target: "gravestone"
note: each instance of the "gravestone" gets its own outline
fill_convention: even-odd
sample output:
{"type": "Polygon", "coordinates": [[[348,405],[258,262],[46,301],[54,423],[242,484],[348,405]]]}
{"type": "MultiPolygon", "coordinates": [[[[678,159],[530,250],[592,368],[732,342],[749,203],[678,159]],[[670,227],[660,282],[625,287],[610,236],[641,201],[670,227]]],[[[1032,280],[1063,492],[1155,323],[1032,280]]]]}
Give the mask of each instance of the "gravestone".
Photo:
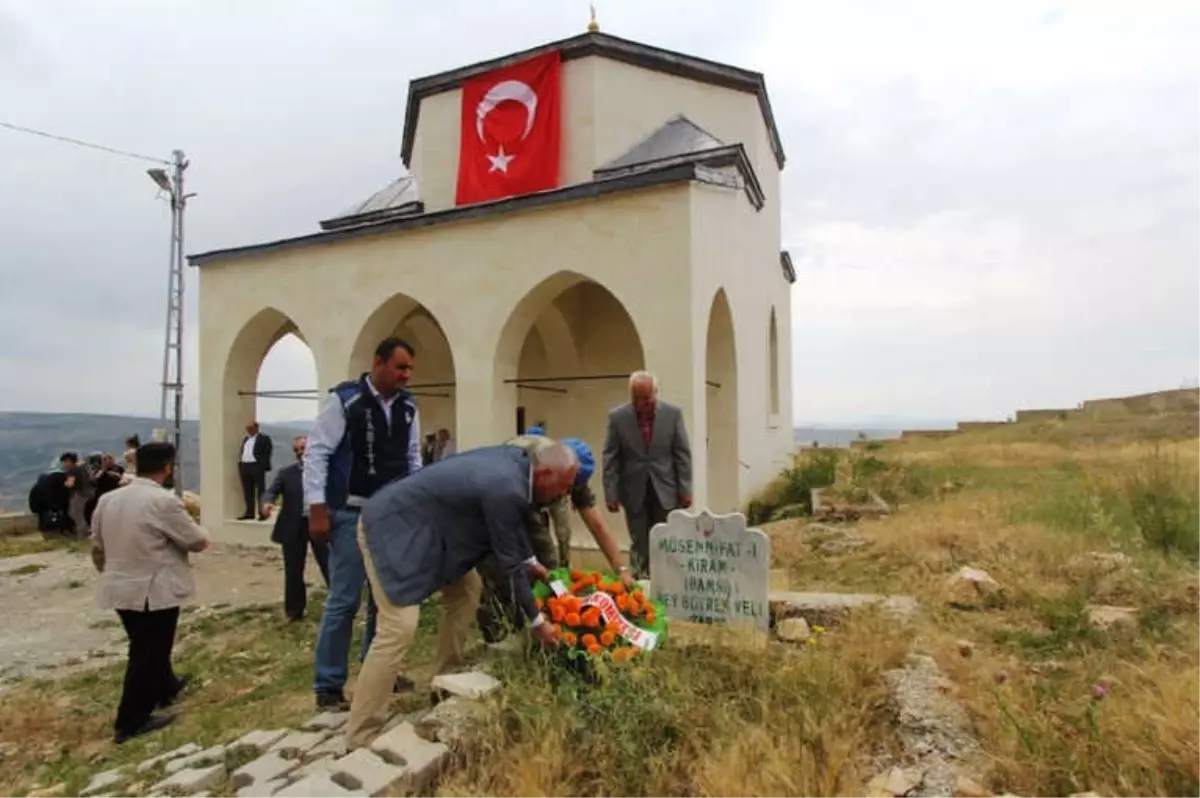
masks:
{"type": "Polygon", "coordinates": [[[745,517],[740,513],[714,515],[705,509],[697,513],[674,509],[665,522],[654,526],[649,535],[651,598],[662,603],[670,619],[756,628],[766,631],[769,625],[770,539],[760,530],[748,528],[745,517]]]}

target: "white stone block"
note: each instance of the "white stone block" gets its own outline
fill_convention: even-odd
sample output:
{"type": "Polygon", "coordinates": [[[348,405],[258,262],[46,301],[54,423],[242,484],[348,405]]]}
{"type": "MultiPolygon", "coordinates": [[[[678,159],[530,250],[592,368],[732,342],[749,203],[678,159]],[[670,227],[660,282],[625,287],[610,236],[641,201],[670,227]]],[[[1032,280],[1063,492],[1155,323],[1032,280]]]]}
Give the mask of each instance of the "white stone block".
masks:
{"type": "Polygon", "coordinates": [[[341,735],[334,735],[323,742],[307,751],[303,759],[310,761],[327,757],[331,757],[335,759],[345,755],[347,751],[344,737],[341,735]]]}
{"type": "Polygon", "coordinates": [[[371,749],[389,763],[404,766],[404,778],[406,785],[420,787],[426,785],[437,775],[449,754],[449,748],[441,743],[429,742],[418,736],[412,724],[403,723],[391,731],[376,738],[371,745],[371,749]]]}
{"type": "Polygon", "coordinates": [[[233,775],[233,787],[240,788],[255,784],[263,783],[285,776],[298,768],[300,763],[294,759],[284,758],[279,750],[272,750],[240,768],[233,775]]]}
{"type": "Polygon", "coordinates": [[[367,795],[367,792],[348,790],[333,780],[326,774],[318,774],[300,780],[286,787],[275,794],[281,798],[336,798],[343,796],[367,795]]]}
{"type": "Polygon", "coordinates": [[[137,773],[143,773],[165,762],[182,757],[198,753],[202,750],[200,746],[194,743],[189,743],[173,750],[144,761],[137,766],[137,773]]]}
{"type": "Polygon", "coordinates": [[[360,748],[335,761],[332,766],[333,773],[332,780],[347,790],[360,792],[373,796],[382,795],[392,785],[405,776],[405,769],[390,764],[366,748],[360,748]]]}
{"type": "Polygon", "coordinates": [[[221,763],[205,767],[189,768],[178,772],[166,779],[153,786],[150,791],[158,793],[175,792],[180,792],[189,794],[214,788],[222,783],[227,775],[225,764],[221,763]]]}
{"type": "Polygon", "coordinates": [[[124,777],[124,772],[122,768],[118,768],[94,774],[88,785],[81,792],[81,796],[94,796],[122,781],[124,777]]]}
{"type": "Polygon", "coordinates": [[[288,784],[288,778],[280,778],[263,782],[255,783],[238,789],[236,793],[237,798],[268,798],[273,795],[288,784]]]}
{"type": "Polygon", "coordinates": [[[277,752],[288,758],[299,758],[311,749],[323,742],[330,736],[330,732],[324,731],[317,732],[292,732],[274,744],[269,750],[273,752],[277,752]]]}
{"type": "Polygon", "coordinates": [[[336,757],[332,756],[325,756],[318,759],[313,760],[299,768],[289,775],[289,778],[296,780],[310,776],[323,774],[329,776],[333,774],[333,767],[336,757]]]}
{"type": "Polygon", "coordinates": [[[440,689],[455,695],[471,699],[481,698],[500,688],[500,682],[488,674],[478,671],[437,675],[432,681],[432,687],[436,690],[440,689]]]}
{"type": "Polygon", "coordinates": [[[225,746],[218,745],[208,748],[194,754],[167,762],[165,770],[169,775],[186,769],[204,767],[219,763],[223,764],[225,757],[225,746]]]}
{"type": "Polygon", "coordinates": [[[349,712],[325,712],[315,716],[301,726],[302,730],[307,731],[336,731],[342,728],[348,720],[349,712]]]}
{"type": "Polygon", "coordinates": [[[247,749],[253,749],[257,755],[269,749],[289,733],[287,729],[259,730],[250,732],[229,746],[230,750],[247,749]]]}

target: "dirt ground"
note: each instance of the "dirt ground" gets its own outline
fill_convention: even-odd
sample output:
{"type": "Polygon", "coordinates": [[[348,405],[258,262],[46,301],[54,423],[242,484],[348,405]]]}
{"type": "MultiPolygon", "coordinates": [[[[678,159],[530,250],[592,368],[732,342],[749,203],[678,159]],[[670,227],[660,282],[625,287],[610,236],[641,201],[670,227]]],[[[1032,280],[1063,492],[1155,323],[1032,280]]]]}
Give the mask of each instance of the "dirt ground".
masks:
{"type": "MultiPolygon", "coordinates": [[[[87,554],[60,550],[0,559],[0,663],[0,686],[31,676],[47,677],[102,664],[125,651],[125,636],[115,613],[97,608],[95,600],[96,573],[87,554]]],[[[282,561],[278,549],[214,545],[209,551],[192,557],[197,592],[190,606],[184,608],[183,624],[190,615],[258,604],[282,602],[282,561]]],[[[323,582],[311,556],[306,577],[310,590],[323,582]]]]}

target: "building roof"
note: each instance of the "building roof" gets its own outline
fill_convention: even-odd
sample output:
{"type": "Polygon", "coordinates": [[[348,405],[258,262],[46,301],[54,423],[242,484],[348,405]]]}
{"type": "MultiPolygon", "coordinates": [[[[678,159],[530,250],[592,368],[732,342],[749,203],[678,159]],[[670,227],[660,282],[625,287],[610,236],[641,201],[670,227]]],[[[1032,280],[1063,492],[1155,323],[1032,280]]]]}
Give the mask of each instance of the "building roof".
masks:
{"type": "MultiPolygon", "coordinates": [[[[714,153],[710,151],[620,171],[609,176],[599,175],[594,180],[540,192],[510,197],[493,201],[413,214],[395,214],[377,219],[328,228],[320,232],[286,239],[189,255],[188,264],[196,266],[318,245],[459,221],[482,218],[640,189],[692,181],[746,189],[746,185],[732,185],[721,167],[733,165],[737,157],[729,154],[722,155],[726,162],[713,161],[714,153]]],[[[746,159],[740,144],[722,149],[739,152],[746,159]]]]}
{"type": "Polygon", "coordinates": [[[401,155],[405,164],[410,164],[422,99],[458,88],[468,79],[557,49],[564,61],[591,56],[598,56],[644,68],[755,95],[764,119],[773,153],[780,169],[784,166],[785,156],[767,93],[765,81],[761,73],[715,62],[597,32],[590,32],[546,44],[517,53],[417,79],[410,83],[406,109],[401,155]]]}
{"type": "Polygon", "coordinates": [[[328,230],[405,215],[413,215],[423,212],[424,206],[420,199],[417,183],[411,175],[405,174],[373,194],[366,200],[336,217],[321,221],[320,225],[323,230],[328,230]]]}
{"type": "Polygon", "coordinates": [[[595,171],[604,172],[620,168],[659,160],[663,158],[716,149],[725,146],[724,142],[701,128],[683,115],[676,115],[667,122],[625,153],[600,167],[595,171]]]}

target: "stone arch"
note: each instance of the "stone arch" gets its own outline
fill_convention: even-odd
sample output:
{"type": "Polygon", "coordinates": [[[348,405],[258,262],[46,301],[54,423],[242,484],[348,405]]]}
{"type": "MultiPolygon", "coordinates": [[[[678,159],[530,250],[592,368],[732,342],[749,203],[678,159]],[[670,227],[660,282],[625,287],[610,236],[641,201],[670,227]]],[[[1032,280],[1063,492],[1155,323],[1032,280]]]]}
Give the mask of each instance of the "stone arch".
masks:
{"type": "Polygon", "coordinates": [[[767,349],[767,407],[768,419],[772,420],[780,414],[779,348],[778,341],[778,327],[775,309],[773,305],[770,310],[767,349]]]}
{"type": "Polygon", "coordinates": [[[740,479],[738,413],[737,355],[732,311],[724,288],[717,290],[711,305],[707,324],[705,373],[706,387],[707,505],[714,512],[731,512],[738,509],[740,502],[740,479]]]}
{"type": "MultiPolygon", "coordinates": [[[[226,520],[241,515],[244,503],[237,465],[240,459],[240,447],[247,423],[256,419],[258,414],[258,378],[264,360],[275,345],[290,334],[307,346],[308,339],[291,317],[274,307],[267,307],[260,310],[245,323],[235,337],[229,349],[222,377],[222,414],[221,425],[222,455],[219,506],[220,517],[226,520]]],[[[272,466],[276,468],[287,462],[287,442],[274,441],[275,449],[272,466]]]]}
{"type": "MultiPolygon", "coordinates": [[[[595,280],[563,270],[532,287],[516,305],[502,329],[495,356],[495,377],[499,382],[494,413],[505,437],[517,432],[517,408],[523,408],[525,425],[544,420],[551,437],[580,437],[593,448],[599,468],[609,410],[628,399],[628,374],[645,366],[644,343],[628,307],[610,289],[595,280]],[[533,380],[527,383],[512,382],[523,379],[533,380]]],[[[623,520],[610,518],[615,529],[624,530],[623,520]]],[[[598,491],[598,479],[592,481],[598,491]]]]}
{"type": "Polygon", "coordinates": [[[346,378],[353,379],[370,369],[375,348],[380,341],[389,336],[398,336],[411,343],[416,351],[415,367],[410,388],[417,400],[422,435],[429,435],[443,427],[456,437],[456,371],[453,351],[444,329],[433,313],[416,299],[404,294],[396,294],[381,304],[367,319],[355,340],[346,371],[346,378]]]}

